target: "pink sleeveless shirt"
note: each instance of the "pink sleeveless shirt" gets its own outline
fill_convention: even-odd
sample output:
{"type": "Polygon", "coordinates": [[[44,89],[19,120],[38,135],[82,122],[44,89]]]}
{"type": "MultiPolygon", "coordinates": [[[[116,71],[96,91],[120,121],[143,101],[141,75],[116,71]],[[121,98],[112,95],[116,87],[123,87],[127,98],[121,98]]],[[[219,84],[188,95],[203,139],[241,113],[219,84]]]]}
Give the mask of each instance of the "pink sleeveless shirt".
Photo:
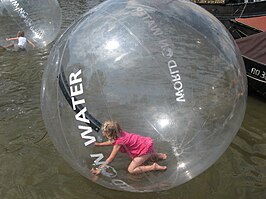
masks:
{"type": "Polygon", "coordinates": [[[153,141],[152,138],[148,137],[141,136],[136,134],[130,133],[123,131],[121,133],[121,137],[117,138],[114,143],[114,145],[121,145],[120,150],[120,152],[126,153],[132,158],[133,158],[147,154],[152,153],[154,153],[153,141]]]}

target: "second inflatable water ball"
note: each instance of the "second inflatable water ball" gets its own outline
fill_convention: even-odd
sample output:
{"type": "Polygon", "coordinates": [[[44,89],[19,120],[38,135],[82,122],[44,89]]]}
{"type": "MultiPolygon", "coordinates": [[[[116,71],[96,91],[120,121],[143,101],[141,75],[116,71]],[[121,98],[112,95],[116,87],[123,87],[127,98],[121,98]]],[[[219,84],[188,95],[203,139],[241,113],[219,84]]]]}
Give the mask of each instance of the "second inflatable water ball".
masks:
{"type": "Polygon", "coordinates": [[[5,45],[7,44],[5,40],[6,38],[15,37],[18,31],[22,31],[25,33],[25,37],[32,41],[37,47],[43,47],[47,45],[53,41],[57,36],[60,30],[61,26],[61,10],[57,0],[0,0],[0,45],[5,45]]]}
{"type": "Polygon", "coordinates": [[[169,189],[190,180],[204,171],[214,163],[228,147],[241,125],[245,112],[247,91],[245,69],[238,49],[229,33],[219,21],[202,8],[188,1],[158,0],[149,1],[139,0],[109,0],[96,7],[84,15],[63,34],[52,49],[43,78],[42,95],[42,111],[44,120],[50,136],[55,146],[70,165],[84,176],[98,184],[111,189],[139,192],[149,192],[169,189]],[[111,148],[100,148],[94,146],[95,140],[99,142],[104,139],[100,130],[102,122],[110,119],[118,121],[124,130],[153,138],[156,151],[168,153],[168,160],[163,160],[160,164],[167,165],[167,170],[134,175],[129,174],[127,170],[130,159],[123,154],[119,154],[116,158],[101,175],[96,176],[89,172],[92,167],[101,165],[110,154],[111,148]]]}

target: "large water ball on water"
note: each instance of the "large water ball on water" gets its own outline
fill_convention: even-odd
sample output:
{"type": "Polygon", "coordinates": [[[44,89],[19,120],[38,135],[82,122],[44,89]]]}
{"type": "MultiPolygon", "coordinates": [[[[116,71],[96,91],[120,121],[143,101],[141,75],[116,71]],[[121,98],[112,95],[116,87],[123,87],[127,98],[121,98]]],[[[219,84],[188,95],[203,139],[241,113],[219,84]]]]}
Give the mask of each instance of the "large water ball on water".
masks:
{"type": "Polygon", "coordinates": [[[0,0],[0,45],[6,45],[7,43],[4,39],[11,37],[15,37],[18,31],[25,31],[25,37],[32,41],[35,45],[39,47],[43,47],[54,41],[60,30],[61,26],[61,10],[57,0],[0,0]]]}
{"type": "Polygon", "coordinates": [[[149,1],[141,0],[111,0],[103,3],[86,13],[63,34],[54,46],[50,54],[47,67],[43,76],[42,97],[42,105],[43,117],[50,136],[58,150],[72,167],[86,177],[101,185],[113,189],[139,192],[165,190],[181,184],[200,174],[214,163],[227,148],[237,132],[242,122],[246,106],[246,97],[247,93],[245,69],[239,51],[232,38],[224,27],[217,19],[200,7],[188,1],[158,0],[149,1]],[[92,167],[101,165],[109,155],[111,148],[93,146],[94,142],[103,140],[100,129],[102,122],[110,119],[118,121],[123,130],[154,138],[156,152],[168,153],[168,159],[159,163],[168,166],[167,170],[134,175],[127,173],[127,167],[131,160],[121,153],[100,176],[94,176],[89,171],[92,167]]]}

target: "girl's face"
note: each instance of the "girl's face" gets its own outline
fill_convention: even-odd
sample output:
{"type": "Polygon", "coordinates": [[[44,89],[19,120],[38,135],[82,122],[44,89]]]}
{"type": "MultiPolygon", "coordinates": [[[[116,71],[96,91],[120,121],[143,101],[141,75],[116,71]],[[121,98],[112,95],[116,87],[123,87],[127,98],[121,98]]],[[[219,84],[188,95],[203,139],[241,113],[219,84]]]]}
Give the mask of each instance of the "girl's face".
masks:
{"type": "Polygon", "coordinates": [[[102,131],[103,136],[105,136],[106,138],[107,134],[105,131],[104,131],[102,131]]]}
{"type": "Polygon", "coordinates": [[[103,136],[104,136],[109,140],[113,138],[109,136],[108,137],[108,132],[104,131],[102,131],[103,136]]]}
{"type": "Polygon", "coordinates": [[[106,131],[102,131],[103,136],[109,139],[108,134],[106,131]]]}

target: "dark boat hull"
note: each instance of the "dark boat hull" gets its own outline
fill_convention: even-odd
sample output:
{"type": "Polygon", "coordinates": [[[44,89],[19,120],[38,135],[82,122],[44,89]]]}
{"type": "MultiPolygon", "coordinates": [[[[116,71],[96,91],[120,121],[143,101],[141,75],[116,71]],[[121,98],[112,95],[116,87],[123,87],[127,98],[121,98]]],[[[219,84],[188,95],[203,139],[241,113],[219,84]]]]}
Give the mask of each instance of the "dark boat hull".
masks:
{"type": "Polygon", "coordinates": [[[247,77],[248,77],[248,82],[249,88],[257,92],[263,96],[264,97],[266,97],[266,65],[263,64],[249,58],[245,56],[243,56],[243,59],[245,64],[247,77]]]}
{"type": "Polygon", "coordinates": [[[233,19],[226,21],[224,24],[228,30],[229,30],[232,35],[234,39],[236,39],[248,36],[262,32],[262,31],[247,25],[240,23],[233,19]]]}

